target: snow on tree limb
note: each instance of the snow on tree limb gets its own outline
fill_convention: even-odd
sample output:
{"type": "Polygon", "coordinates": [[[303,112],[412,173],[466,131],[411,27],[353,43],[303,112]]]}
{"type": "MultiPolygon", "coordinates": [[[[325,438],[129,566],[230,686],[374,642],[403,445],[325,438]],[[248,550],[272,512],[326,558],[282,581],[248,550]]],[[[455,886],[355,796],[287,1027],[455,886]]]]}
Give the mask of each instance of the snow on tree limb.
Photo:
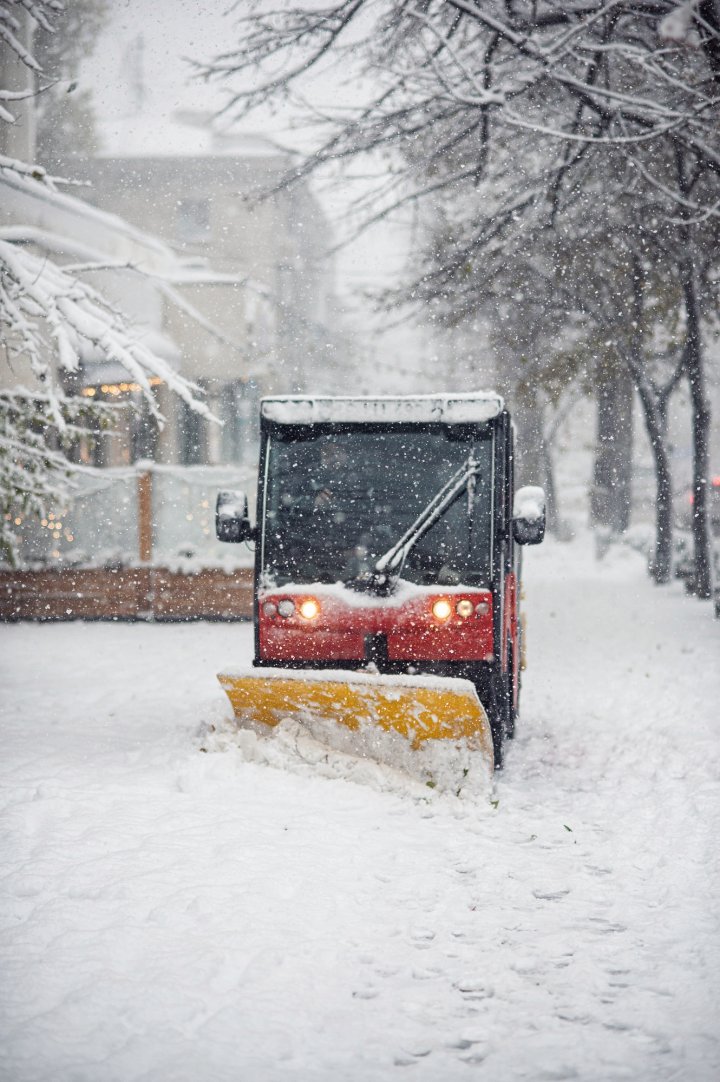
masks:
{"type": "MultiPolygon", "coordinates": [[[[332,57],[347,64],[349,75],[365,93],[365,105],[331,114],[328,138],[294,170],[296,178],[336,160],[388,146],[403,150],[422,125],[441,124],[478,114],[479,131],[469,124],[464,146],[477,153],[477,134],[523,124],[554,139],[569,141],[601,141],[610,145],[671,140],[695,154],[708,168],[720,169],[717,129],[718,104],[712,82],[703,81],[697,57],[671,54],[660,36],[668,18],[672,29],[679,6],[669,0],[653,2],[516,3],[434,0],[421,4],[339,2],[319,10],[307,3],[268,13],[247,0],[232,9],[244,13],[238,24],[242,42],[237,49],[195,66],[201,76],[230,84],[229,108],[243,112],[286,95],[298,94],[304,77],[332,57]],[[233,75],[245,80],[239,87],[230,81],[233,75]]],[[[716,0],[703,0],[683,7],[682,19],[692,21],[709,58],[720,45],[720,19],[715,17],[716,0]]]]}
{"type": "Polygon", "coordinates": [[[87,272],[110,271],[127,271],[157,283],[159,289],[176,307],[187,315],[199,326],[219,342],[237,353],[243,353],[242,347],[222,332],[175,288],[167,276],[155,271],[144,270],[135,263],[126,261],[108,260],[102,252],[85,244],[46,229],[18,225],[0,228],[0,242],[6,241],[19,245],[31,244],[49,255],[66,257],[73,256],[84,262],[63,265],[64,274],[76,276],[87,272]]]}
{"type": "MultiPolygon", "coordinates": [[[[182,377],[161,357],[146,347],[128,324],[127,320],[95,289],[48,259],[41,257],[0,239],[0,297],[3,303],[0,314],[19,341],[18,350],[28,357],[33,371],[40,384],[51,389],[53,385],[53,365],[47,354],[48,338],[52,340],[60,369],[70,374],[80,368],[82,346],[93,346],[108,360],[120,363],[145,393],[151,411],[159,422],[163,421],[149,382],[151,376],[158,376],[173,390],[205,417],[211,416],[207,407],[196,399],[197,388],[182,377]]],[[[59,415],[55,424],[62,425],[59,415]]]]}
{"type": "Polygon", "coordinates": [[[110,422],[115,407],[88,403],[88,399],[68,397],[61,393],[53,396],[18,388],[13,390],[0,390],[0,558],[14,564],[17,548],[17,527],[25,516],[44,517],[49,509],[68,500],[75,488],[74,477],[84,469],[69,460],[66,453],[73,441],[110,422]],[[63,436],[58,438],[56,444],[48,438],[50,420],[59,410],[62,416],[63,436]]]}
{"type": "MultiPolygon", "coordinates": [[[[161,426],[163,421],[150,381],[157,377],[205,419],[213,419],[196,386],[181,376],[166,360],[143,343],[142,332],[97,289],[46,253],[52,246],[52,236],[40,255],[26,245],[42,241],[19,223],[0,236],[0,327],[9,365],[24,360],[33,386],[0,390],[0,555],[13,560],[17,539],[14,524],[26,514],[41,515],[55,501],[66,498],[73,476],[80,468],[69,455],[76,440],[108,425],[116,410],[88,397],[74,398],[67,390],[68,377],[81,373],[83,357],[91,354],[121,365],[139,388],[150,413],[161,426]]],[[[34,75],[40,74],[40,66],[24,42],[28,16],[48,32],[64,9],[60,0],[0,0],[0,48],[13,54],[34,75]]],[[[56,193],[55,180],[42,167],[0,155],[0,183],[67,204],[67,198],[56,193]]],[[[2,104],[25,99],[31,92],[0,89],[0,123],[14,123],[12,112],[2,104]]],[[[56,256],[66,260],[72,239],[56,237],[56,256]]],[[[92,218],[98,212],[73,199],[72,212],[92,218]]],[[[187,314],[193,314],[192,304],[184,304],[187,314]]],[[[113,220],[117,228],[124,228],[120,220],[113,220]]]]}
{"type": "Polygon", "coordinates": [[[11,525],[18,513],[40,514],[57,499],[67,497],[69,480],[78,469],[65,453],[86,430],[78,420],[94,428],[107,425],[113,415],[105,405],[86,398],[75,399],[65,392],[66,377],[81,371],[82,355],[89,350],[121,365],[140,389],[157,424],[164,424],[150,381],[156,376],[203,417],[213,419],[206,405],[199,400],[197,387],[182,377],[166,360],[148,348],[128,321],[100,292],[57,263],[0,238],[0,323],[8,356],[27,359],[36,389],[1,392],[0,401],[0,500],[4,509],[0,549],[7,559],[13,555],[16,538],[11,525]]]}

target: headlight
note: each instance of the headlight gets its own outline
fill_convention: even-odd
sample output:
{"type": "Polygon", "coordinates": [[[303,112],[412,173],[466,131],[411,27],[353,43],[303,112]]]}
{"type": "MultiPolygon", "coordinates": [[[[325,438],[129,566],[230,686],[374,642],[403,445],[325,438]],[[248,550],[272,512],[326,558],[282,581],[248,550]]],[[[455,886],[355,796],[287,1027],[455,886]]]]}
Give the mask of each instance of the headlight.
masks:
{"type": "Polygon", "coordinates": [[[277,606],[274,602],[268,601],[263,604],[262,609],[263,614],[268,617],[273,617],[277,614],[278,610],[277,606]]]}
{"type": "Polygon", "coordinates": [[[474,610],[473,603],[468,599],[462,599],[456,603],[455,610],[460,617],[466,618],[472,615],[474,610]]]}
{"type": "Polygon", "coordinates": [[[447,621],[450,617],[452,613],[452,608],[450,603],[447,599],[441,598],[434,602],[432,609],[433,614],[436,619],[441,622],[447,621]]]}
{"type": "Polygon", "coordinates": [[[283,617],[287,618],[293,615],[295,611],[295,604],[293,600],[288,598],[284,598],[278,604],[278,611],[283,617]]]}
{"type": "Polygon", "coordinates": [[[320,614],[320,604],[313,598],[307,598],[301,603],[299,611],[301,616],[308,621],[315,619],[320,614]]]}

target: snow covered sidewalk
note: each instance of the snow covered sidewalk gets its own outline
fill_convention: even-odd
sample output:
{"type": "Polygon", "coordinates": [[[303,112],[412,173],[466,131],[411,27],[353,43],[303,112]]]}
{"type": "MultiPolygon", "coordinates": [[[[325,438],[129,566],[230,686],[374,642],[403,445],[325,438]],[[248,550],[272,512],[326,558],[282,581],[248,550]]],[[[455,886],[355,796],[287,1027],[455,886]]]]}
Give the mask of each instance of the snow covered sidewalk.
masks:
{"type": "Polygon", "coordinates": [[[653,589],[634,554],[615,551],[600,565],[577,543],[531,551],[526,561],[529,662],[519,731],[491,797],[477,802],[430,790],[376,767],[359,768],[339,755],[320,761],[287,743],[242,737],[203,745],[203,728],[229,714],[213,674],[251,658],[251,629],[236,625],[57,625],[0,627],[1,709],[0,1079],[64,1082],[236,1082],[369,1082],[401,1076],[431,1082],[459,1079],[713,1080],[720,1076],[720,940],[718,840],[720,834],[720,626],[707,606],[684,598],[678,588],[653,589]]]}

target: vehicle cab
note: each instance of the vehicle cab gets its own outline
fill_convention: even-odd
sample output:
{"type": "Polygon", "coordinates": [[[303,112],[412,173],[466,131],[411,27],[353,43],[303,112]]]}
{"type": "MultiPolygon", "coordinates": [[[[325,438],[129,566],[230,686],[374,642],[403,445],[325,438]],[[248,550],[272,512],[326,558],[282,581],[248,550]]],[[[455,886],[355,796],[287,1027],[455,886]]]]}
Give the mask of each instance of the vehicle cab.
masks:
{"type": "Polygon", "coordinates": [[[488,393],[356,398],[302,397],[265,398],[261,404],[261,443],[256,528],[251,528],[245,506],[236,494],[221,494],[218,504],[218,535],[228,540],[255,538],[255,665],[262,667],[375,670],[384,673],[426,673],[471,679],[491,721],[497,751],[505,733],[511,734],[518,701],[521,627],[519,617],[520,544],[538,543],[544,532],[544,502],[541,489],[513,490],[513,427],[500,395],[488,393]]]}

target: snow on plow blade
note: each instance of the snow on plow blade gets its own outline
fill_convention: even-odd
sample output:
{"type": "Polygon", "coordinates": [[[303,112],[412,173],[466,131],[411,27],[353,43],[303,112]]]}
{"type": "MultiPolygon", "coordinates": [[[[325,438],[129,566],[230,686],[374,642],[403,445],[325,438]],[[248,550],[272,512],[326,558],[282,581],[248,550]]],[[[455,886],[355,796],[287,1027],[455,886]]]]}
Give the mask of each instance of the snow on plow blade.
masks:
{"type": "Polygon", "coordinates": [[[226,692],[238,718],[274,727],[285,720],[332,722],[354,732],[376,728],[402,736],[416,752],[427,741],[465,741],[470,748],[480,753],[492,770],[493,762],[492,738],[488,719],[471,682],[460,679],[414,676],[385,676],[353,671],[308,671],[276,669],[251,670],[218,675],[219,682],[226,692]]]}

